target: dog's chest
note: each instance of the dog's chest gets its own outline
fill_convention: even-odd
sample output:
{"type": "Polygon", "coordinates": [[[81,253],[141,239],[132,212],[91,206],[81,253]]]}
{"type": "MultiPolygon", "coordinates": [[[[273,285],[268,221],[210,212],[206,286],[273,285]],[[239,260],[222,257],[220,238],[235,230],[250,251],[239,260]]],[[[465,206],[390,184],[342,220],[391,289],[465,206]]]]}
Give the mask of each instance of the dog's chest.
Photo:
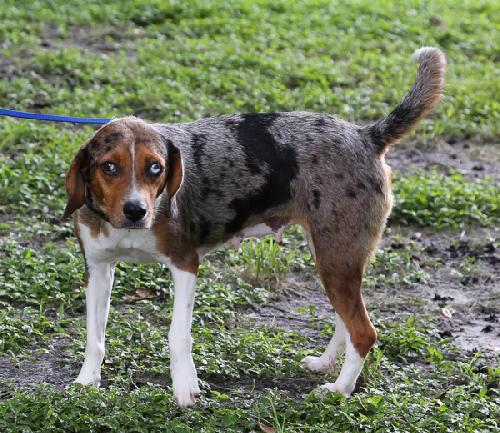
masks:
{"type": "Polygon", "coordinates": [[[88,260],[102,262],[124,261],[134,263],[149,263],[158,262],[169,263],[169,258],[159,251],[157,247],[157,240],[151,230],[133,229],[116,229],[109,225],[106,234],[101,233],[97,236],[92,236],[90,229],[84,225],[80,225],[80,237],[85,250],[85,255],[88,260]]]}

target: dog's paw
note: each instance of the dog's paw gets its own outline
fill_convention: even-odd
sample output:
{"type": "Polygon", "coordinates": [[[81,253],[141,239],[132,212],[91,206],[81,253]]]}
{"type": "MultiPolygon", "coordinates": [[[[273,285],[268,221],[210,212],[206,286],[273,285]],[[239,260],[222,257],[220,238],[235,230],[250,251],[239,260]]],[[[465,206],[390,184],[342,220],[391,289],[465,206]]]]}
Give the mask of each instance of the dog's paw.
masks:
{"type": "Polygon", "coordinates": [[[176,403],[179,408],[185,408],[194,406],[195,402],[195,397],[200,394],[200,390],[196,379],[196,382],[178,384],[174,386],[174,395],[176,403]]]}
{"type": "Polygon", "coordinates": [[[320,357],[308,356],[302,359],[301,364],[303,367],[308,369],[314,372],[327,372],[331,370],[334,364],[334,361],[328,360],[328,361],[320,357]]]}
{"type": "Polygon", "coordinates": [[[327,383],[321,386],[316,390],[316,394],[320,396],[325,396],[330,393],[337,392],[347,398],[351,395],[354,389],[354,385],[347,385],[340,383],[337,381],[333,383],[327,383]]]}
{"type": "Polygon", "coordinates": [[[77,378],[73,382],[88,386],[94,386],[98,387],[100,383],[101,379],[101,378],[100,374],[81,371],[77,378]]]}
{"type": "Polygon", "coordinates": [[[180,367],[176,367],[172,373],[173,392],[178,407],[181,408],[192,407],[195,403],[195,398],[200,392],[196,371],[192,361],[185,364],[180,367]]]}
{"type": "Polygon", "coordinates": [[[195,397],[200,394],[200,390],[197,378],[196,377],[192,378],[186,378],[186,380],[178,382],[173,384],[173,391],[177,406],[180,408],[192,407],[195,403],[195,397]]]}

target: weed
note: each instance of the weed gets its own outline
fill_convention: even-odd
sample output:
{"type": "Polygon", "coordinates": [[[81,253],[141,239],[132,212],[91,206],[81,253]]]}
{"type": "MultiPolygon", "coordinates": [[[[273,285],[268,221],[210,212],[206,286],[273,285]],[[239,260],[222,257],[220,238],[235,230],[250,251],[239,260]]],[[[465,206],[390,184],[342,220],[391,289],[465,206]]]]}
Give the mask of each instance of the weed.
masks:
{"type": "MultiPolygon", "coordinates": [[[[457,14],[455,1],[368,2],[290,1],[158,1],[4,0],[0,9],[0,44],[2,48],[0,97],[14,108],[84,116],[110,117],[134,114],[151,121],[181,122],[219,113],[307,110],[333,114],[362,124],[385,116],[401,99],[416,74],[408,58],[412,50],[423,45],[441,45],[450,60],[445,98],[409,142],[430,148],[443,139],[498,142],[499,104],[492,95],[499,94],[494,59],[497,54],[494,1],[466,2],[457,14]]],[[[349,400],[335,394],[320,399],[311,391],[316,383],[335,379],[303,371],[299,360],[332,336],[332,321],[324,320],[314,304],[297,310],[309,313],[302,329],[287,331],[243,318],[246,310],[273,297],[272,288],[290,274],[313,272],[311,257],[303,234],[292,226],[279,246],[272,238],[245,241],[241,253],[215,251],[201,268],[193,320],[194,354],[203,390],[194,410],[178,411],[172,398],[169,375],[168,330],[171,317],[173,291],[171,278],[163,266],[118,264],[113,292],[101,389],[72,385],[62,390],[49,385],[26,391],[3,376],[0,381],[0,432],[219,432],[256,431],[260,422],[280,433],[317,432],[482,432],[498,430],[498,368],[482,368],[479,356],[450,356],[448,342],[440,338],[432,319],[409,316],[404,323],[378,322],[380,342],[367,359],[356,392],[349,400]],[[150,294],[145,300],[131,297],[139,288],[150,294]],[[309,336],[310,325],[323,330],[319,338],[309,336]]],[[[64,363],[72,377],[76,376],[84,354],[83,259],[71,234],[71,222],[61,221],[65,200],[64,175],[77,148],[88,139],[95,128],[1,119],[0,128],[0,371],[13,355],[21,376],[25,359],[42,351],[64,363]],[[57,336],[66,336],[63,350],[51,348],[57,336]]],[[[445,174],[435,171],[413,175],[396,175],[394,185],[396,201],[391,223],[439,227],[498,224],[498,188],[489,177],[470,183],[454,170],[445,174]]],[[[417,243],[388,246],[372,260],[366,281],[367,288],[426,282],[428,269],[417,243]]],[[[469,273],[478,264],[467,258],[460,269],[469,273]]]]}
{"type": "Polygon", "coordinates": [[[423,226],[442,227],[462,227],[468,224],[488,225],[500,221],[500,189],[491,178],[486,178],[472,182],[466,181],[459,172],[452,170],[449,175],[444,175],[437,171],[424,172],[412,175],[399,174],[394,183],[395,204],[391,217],[391,221],[399,221],[423,226]]]}

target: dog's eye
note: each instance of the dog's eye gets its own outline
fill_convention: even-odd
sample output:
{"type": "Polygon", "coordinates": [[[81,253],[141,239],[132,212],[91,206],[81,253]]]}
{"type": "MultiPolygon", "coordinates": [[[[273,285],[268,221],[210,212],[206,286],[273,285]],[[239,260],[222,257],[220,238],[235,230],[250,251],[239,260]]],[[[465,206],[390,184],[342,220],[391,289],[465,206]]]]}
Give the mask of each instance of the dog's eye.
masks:
{"type": "Polygon", "coordinates": [[[117,165],[114,163],[109,161],[102,164],[102,170],[107,174],[112,175],[117,173],[118,169],[117,165]]]}
{"type": "Polygon", "coordinates": [[[148,167],[147,171],[148,173],[149,174],[153,176],[157,176],[162,172],[163,168],[159,163],[153,163],[148,167]]]}

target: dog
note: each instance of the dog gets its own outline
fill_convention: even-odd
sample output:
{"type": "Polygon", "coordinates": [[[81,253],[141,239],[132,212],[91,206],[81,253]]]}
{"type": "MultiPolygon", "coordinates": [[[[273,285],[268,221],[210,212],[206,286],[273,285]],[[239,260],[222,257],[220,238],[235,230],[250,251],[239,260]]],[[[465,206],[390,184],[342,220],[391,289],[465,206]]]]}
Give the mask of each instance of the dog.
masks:
{"type": "Polygon", "coordinates": [[[300,224],[306,234],[315,264],[336,316],[336,330],[324,353],[320,357],[306,356],[301,363],[311,371],[324,372],[332,369],[339,353],[345,352],[345,361],[336,381],[322,386],[323,390],[349,396],[353,391],[365,358],[376,340],[376,332],[367,314],[361,292],[362,277],[367,260],[376,248],[392,206],[390,167],[384,163],[384,155],[390,146],[410,132],[424,116],[434,108],[443,92],[446,63],[444,54],[437,48],[425,47],[415,51],[414,58],[419,65],[415,81],[403,101],[383,120],[360,126],[324,114],[304,112],[223,115],[180,124],[148,124],[135,117],[117,118],[101,128],[81,147],[71,164],[66,179],[68,198],[65,215],[73,215],[75,231],[85,258],[85,277],[87,312],[87,337],[84,361],[76,383],[99,385],[105,348],[105,334],[115,262],[162,262],[170,269],[175,287],[173,316],[168,336],[171,358],[170,365],[174,396],[179,407],[192,406],[200,390],[192,354],[191,327],[197,269],[205,254],[221,244],[238,243],[245,237],[273,233],[279,236],[289,224],[300,224]]]}

